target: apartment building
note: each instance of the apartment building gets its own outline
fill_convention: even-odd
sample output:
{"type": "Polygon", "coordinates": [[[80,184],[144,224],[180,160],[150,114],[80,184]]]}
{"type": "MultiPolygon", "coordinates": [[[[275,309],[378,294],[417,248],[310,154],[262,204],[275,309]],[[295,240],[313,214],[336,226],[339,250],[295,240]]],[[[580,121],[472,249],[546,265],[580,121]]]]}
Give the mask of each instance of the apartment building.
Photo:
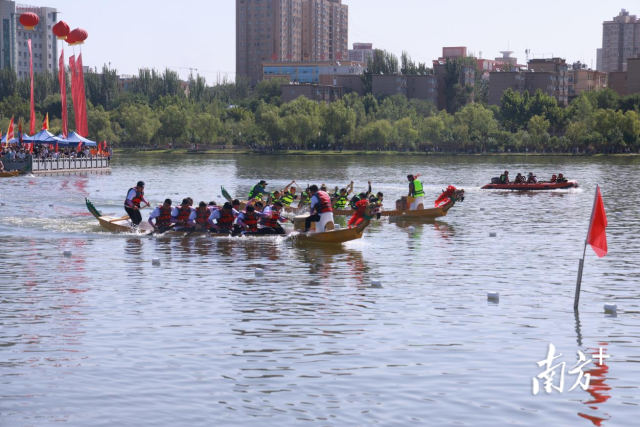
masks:
{"type": "Polygon", "coordinates": [[[631,15],[623,8],[620,13],[610,21],[603,21],[603,38],[601,56],[601,67],[598,71],[611,72],[619,72],[627,70],[627,59],[640,53],[640,22],[635,15],[631,15]]]}
{"type": "Polygon", "coordinates": [[[608,73],[598,71],[587,68],[585,64],[581,64],[580,62],[576,62],[568,69],[568,96],[570,101],[584,91],[598,91],[608,87],[608,73]]]}
{"type": "Polygon", "coordinates": [[[255,85],[263,76],[262,62],[340,61],[348,59],[348,6],[342,4],[342,0],[236,0],[236,76],[248,78],[255,85]]]}
{"type": "Polygon", "coordinates": [[[640,53],[634,57],[627,58],[627,94],[640,93],[640,53]]]}
{"type": "Polygon", "coordinates": [[[11,68],[16,72],[19,78],[24,78],[30,76],[30,60],[28,44],[28,40],[32,39],[33,63],[33,73],[53,72],[57,71],[57,63],[58,51],[56,39],[52,32],[52,28],[57,22],[58,14],[56,8],[29,6],[18,4],[14,1],[0,0],[0,18],[2,27],[0,33],[0,45],[2,49],[0,60],[0,68],[11,68]],[[34,30],[28,31],[24,29],[19,20],[21,15],[28,12],[36,13],[40,19],[39,23],[34,30]]]}
{"type": "Polygon", "coordinates": [[[438,79],[436,75],[411,75],[391,74],[389,75],[372,75],[372,91],[374,96],[391,96],[397,94],[403,94],[409,99],[418,99],[430,101],[437,106],[438,88],[438,79]]]}
{"type": "MultiPolygon", "coordinates": [[[[446,104],[445,83],[444,77],[446,68],[446,62],[439,60],[433,62],[433,69],[438,82],[437,106],[439,110],[443,110],[447,108],[446,104]]],[[[460,77],[458,83],[462,85],[474,86],[475,82],[475,67],[468,65],[460,65],[460,77]]],[[[459,48],[448,48],[451,49],[461,49],[459,48]]],[[[443,54],[445,49],[448,49],[443,47],[443,54]]],[[[466,54],[466,47],[465,52],[466,54]]]]}
{"type": "Polygon", "coordinates": [[[353,49],[348,50],[348,57],[349,61],[358,62],[362,62],[366,69],[368,65],[369,59],[373,57],[374,53],[373,44],[371,43],[353,43],[353,49]]]}
{"type": "Polygon", "coordinates": [[[568,80],[568,66],[565,60],[560,58],[543,58],[539,59],[531,59],[528,63],[529,73],[527,73],[526,88],[531,95],[537,90],[533,86],[539,84],[543,92],[547,93],[551,96],[555,97],[559,105],[564,106],[568,105],[568,80]],[[545,83],[551,82],[556,87],[550,92],[547,84],[542,84],[541,78],[535,77],[529,77],[529,74],[541,73],[542,72],[551,74],[545,83]]]}
{"type": "Polygon", "coordinates": [[[495,71],[489,73],[489,105],[501,105],[501,100],[504,92],[510,88],[518,93],[523,94],[525,87],[525,73],[521,71],[515,71],[505,72],[495,71]]]}

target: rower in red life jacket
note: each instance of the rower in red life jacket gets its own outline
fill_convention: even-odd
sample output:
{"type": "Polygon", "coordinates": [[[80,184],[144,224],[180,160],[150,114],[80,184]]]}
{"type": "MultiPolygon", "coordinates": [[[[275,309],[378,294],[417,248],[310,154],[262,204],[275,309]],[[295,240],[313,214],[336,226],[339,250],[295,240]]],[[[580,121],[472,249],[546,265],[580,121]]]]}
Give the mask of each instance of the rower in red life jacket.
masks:
{"type": "Polygon", "coordinates": [[[145,199],[144,194],[144,190],[145,184],[143,181],[139,181],[136,185],[136,187],[130,188],[125,199],[124,207],[131,220],[133,226],[136,227],[142,222],[142,217],[139,211],[141,207],[142,202],[146,203],[146,206],[150,206],[150,203],[145,199]]]}
{"type": "Polygon", "coordinates": [[[258,224],[260,217],[253,206],[249,205],[250,206],[246,206],[245,211],[239,214],[236,220],[237,224],[240,228],[242,235],[253,235],[258,234],[258,224]]]}
{"type": "Polygon", "coordinates": [[[273,205],[265,207],[261,215],[259,234],[271,234],[284,235],[285,231],[279,223],[279,221],[284,222],[288,220],[287,218],[282,216],[281,214],[283,207],[283,202],[277,201],[273,205]]]}
{"type": "Polygon", "coordinates": [[[195,224],[195,228],[202,230],[208,230],[208,220],[211,214],[212,207],[208,206],[205,201],[201,201],[198,207],[193,210],[189,219],[190,224],[195,224]]]}
{"type": "Polygon", "coordinates": [[[191,208],[189,198],[184,199],[179,207],[175,207],[172,213],[172,221],[175,225],[175,230],[191,230],[194,224],[190,220],[191,215],[193,211],[193,208],[191,208]]]}
{"type": "Polygon", "coordinates": [[[537,177],[531,172],[529,172],[527,179],[527,183],[533,184],[537,183],[537,177]]]}
{"type": "Polygon", "coordinates": [[[155,232],[163,233],[171,228],[172,218],[172,212],[173,208],[171,199],[166,199],[163,204],[154,209],[154,210],[150,215],[148,221],[153,228],[155,232]],[[153,220],[155,219],[155,225],[153,220]]]}
{"type": "Polygon", "coordinates": [[[556,183],[557,181],[557,175],[555,174],[553,174],[550,181],[552,183],[556,183]]]}
{"type": "Polygon", "coordinates": [[[319,190],[317,185],[312,185],[309,189],[311,194],[310,209],[310,216],[305,219],[305,232],[309,231],[312,222],[318,222],[316,228],[316,232],[324,232],[326,226],[329,222],[333,223],[333,212],[331,200],[327,193],[319,190]]]}
{"type": "Polygon", "coordinates": [[[232,203],[226,202],[219,211],[214,209],[208,219],[208,223],[212,232],[219,234],[224,234],[228,235],[232,233],[235,220],[239,213],[232,207],[232,203]]]}

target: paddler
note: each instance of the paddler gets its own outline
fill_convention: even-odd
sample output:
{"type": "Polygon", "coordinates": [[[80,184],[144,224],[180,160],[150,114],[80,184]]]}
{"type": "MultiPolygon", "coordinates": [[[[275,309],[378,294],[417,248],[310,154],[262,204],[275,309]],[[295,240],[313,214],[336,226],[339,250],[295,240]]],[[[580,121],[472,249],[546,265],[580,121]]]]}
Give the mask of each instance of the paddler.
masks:
{"type": "Polygon", "coordinates": [[[352,209],[356,210],[357,208],[357,203],[362,200],[366,200],[372,192],[371,183],[371,181],[368,181],[368,191],[366,192],[362,192],[352,198],[349,203],[352,209]]]}
{"type": "Polygon", "coordinates": [[[261,217],[260,225],[261,227],[258,232],[260,234],[272,234],[283,235],[286,233],[278,221],[284,222],[289,219],[281,215],[283,207],[282,202],[276,201],[273,205],[267,206],[260,215],[261,217]]]}
{"type": "Polygon", "coordinates": [[[353,192],[353,186],[354,184],[352,180],[349,185],[345,188],[341,188],[339,192],[335,192],[332,198],[333,206],[334,209],[343,209],[348,205],[349,201],[348,195],[353,192]]]}
{"type": "Polygon", "coordinates": [[[270,193],[264,188],[269,184],[264,180],[262,180],[252,188],[248,196],[248,199],[262,200],[263,199],[263,195],[267,195],[270,193]]]}
{"type": "Polygon", "coordinates": [[[190,202],[188,198],[184,198],[180,206],[173,209],[172,216],[172,221],[175,225],[175,229],[181,231],[190,231],[193,227],[194,223],[190,220],[193,209],[190,205],[190,202]]]}
{"type": "Polygon", "coordinates": [[[333,210],[331,204],[331,199],[327,193],[319,190],[317,185],[312,185],[309,189],[311,194],[310,207],[310,216],[305,219],[305,232],[308,232],[311,226],[311,222],[318,222],[316,228],[316,232],[324,232],[326,224],[333,221],[333,210]]]}
{"type": "Polygon", "coordinates": [[[145,199],[144,195],[144,191],[145,183],[142,181],[138,181],[135,187],[129,189],[125,200],[124,207],[131,220],[133,227],[137,227],[142,221],[142,217],[140,211],[142,201],[148,206],[151,204],[145,199]]]}
{"type": "Polygon", "coordinates": [[[410,206],[410,210],[420,210],[424,209],[424,195],[425,195],[422,182],[417,179],[421,176],[421,174],[417,174],[413,175],[411,174],[406,176],[409,182],[409,191],[408,196],[414,198],[414,199],[410,206]]]}
{"type": "Polygon", "coordinates": [[[163,233],[171,228],[172,220],[172,212],[173,208],[171,199],[166,199],[163,204],[155,208],[149,217],[148,222],[153,228],[155,232],[163,233]],[[153,220],[155,219],[155,225],[153,220]]]}
{"type": "Polygon", "coordinates": [[[193,210],[190,216],[189,220],[190,224],[195,224],[196,229],[202,230],[204,231],[209,229],[208,224],[208,220],[210,216],[213,209],[217,210],[217,206],[208,206],[206,202],[201,201],[198,207],[193,210]]]}
{"type": "Polygon", "coordinates": [[[238,212],[233,208],[232,203],[226,202],[220,210],[213,210],[208,218],[208,222],[213,233],[230,235],[232,233],[234,224],[233,224],[238,214],[238,212]]]}
{"type": "Polygon", "coordinates": [[[500,176],[500,184],[508,184],[510,183],[509,176],[509,172],[505,170],[503,174],[501,175],[500,176]]]}
{"type": "MultiPolygon", "coordinates": [[[[247,235],[258,235],[258,223],[260,219],[260,215],[256,212],[254,206],[249,205],[245,207],[245,211],[239,214],[236,220],[237,224],[240,228],[242,234],[247,235]]],[[[238,234],[234,230],[234,235],[238,234]]]]}
{"type": "Polygon", "coordinates": [[[291,185],[295,184],[295,180],[288,184],[284,189],[281,197],[280,200],[284,206],[288,207],[292,204],[294,200],[298,198],[296,194],[296,188],[291,185]]]}

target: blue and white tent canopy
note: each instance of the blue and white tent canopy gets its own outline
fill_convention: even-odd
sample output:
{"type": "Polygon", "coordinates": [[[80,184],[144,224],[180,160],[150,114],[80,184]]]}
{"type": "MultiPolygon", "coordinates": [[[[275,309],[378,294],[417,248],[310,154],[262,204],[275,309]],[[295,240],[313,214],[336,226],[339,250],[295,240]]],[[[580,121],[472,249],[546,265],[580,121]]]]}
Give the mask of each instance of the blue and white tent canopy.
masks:
{"type": "Polygon", "coordinates": [[[56,143],[66,145],[64,144],[69,144],[65,140],[57,137],[52,134],[47,130],[43,130],[31,137],[23,137],[23,142],[29,143],[33,142],[37,144],[54,144],[56,143]]]}
{"type": "MultiPolygon", "coordinates": [[[[19,143],[19,133],[16,133],[16,137],[9,140],[9,144],[14,144],[19,143]]],[[[0,143],[5,144],[6,144],[7,140],[6,142],[7,135],[6,134],[0,139],[0,143]]],[[[26,138],[31,138],[25,133],[23,133],[23,139],[26,138]]]]}
{"type": "Polygon", "coordinates": [[[60,138],[66,141],[71,145],[75,144],[76,145],[80,143],[82,141],[83,145],[90,146],[97,146],[97,143],[88,139],[83,137],[75,132],[70,132],[65,140],[62,135],[57,136],[60,138]]]}

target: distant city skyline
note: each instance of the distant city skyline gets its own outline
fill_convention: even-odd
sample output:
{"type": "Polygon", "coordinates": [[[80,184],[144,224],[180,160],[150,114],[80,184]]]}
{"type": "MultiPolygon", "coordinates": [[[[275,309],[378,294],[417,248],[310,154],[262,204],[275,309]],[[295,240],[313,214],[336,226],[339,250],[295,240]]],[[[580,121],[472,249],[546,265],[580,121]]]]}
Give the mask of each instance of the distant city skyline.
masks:
{"type": "MultiPolygon", "coordinates": [[[[355,43],[373,43],[374,48],[385,49],[399,56],[405,49],[415,61],[424,62],[431,67],[431,61],[441,56],[443,46],[466,46],[470,54],[492,59],[500,55],[499,51],[512,50],[519,63],[525,63],[525,49],[530,49],[532,58],[555,56],[565,58],[569,63],[579,61],[596,69],[596,49],[602,47],[602,23],[618,15],[622,8],[640,17],[640,3],[625,1],[597,2],[593,0],[582,1],[578,7],[570,2],[543,0],[524,5],[504,0],[481,2],[464,0],[438,3],[410,0],[391,2],[387,0],[342,0],[349,8],[349,48],[355,43]]],[[[27,0],[28,5],[56,7],[60,13],[59,17],[71,26],[85,28],[89,33],[89,38],[83,48],[84,65],[101,68],[103,64],[109,64],[121,74],[137,74],[138,68],[175,69],[185,79],[189,74],[189,68],[194,68],[212,84],[219,76],[235,79],[235,0],[214,1],[192,0],[182,3],[178,9],[175,2],[164,0],[111,1],[93,4],[80,0],[27,0]]],[[[72,52],[72,48],[65,46],[65,52],[72,52]]]]}

